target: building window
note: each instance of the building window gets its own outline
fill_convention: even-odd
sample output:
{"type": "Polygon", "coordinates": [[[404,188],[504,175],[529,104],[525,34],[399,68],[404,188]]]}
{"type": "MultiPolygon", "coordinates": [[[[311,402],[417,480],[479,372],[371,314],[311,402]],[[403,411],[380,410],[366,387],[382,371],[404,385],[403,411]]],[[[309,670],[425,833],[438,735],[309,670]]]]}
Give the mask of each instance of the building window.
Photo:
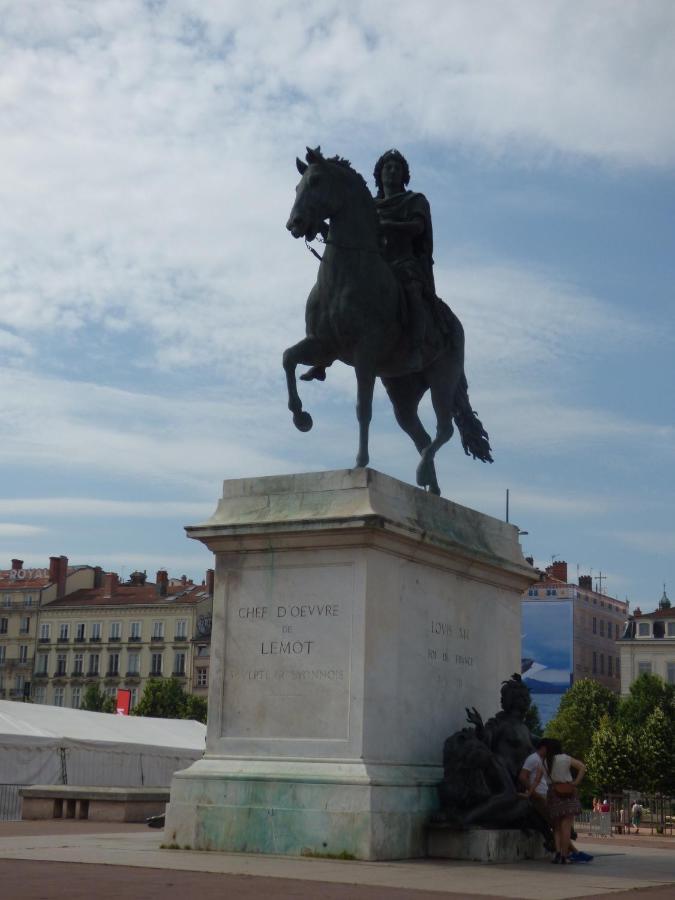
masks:
{"type": "Polygon", "coordinates": [[[130,691],[131,696],[130,699],[130,709],[134,709],[138,702],[138,687],[132,687],[130,691]]]}
{"type": "Polygon", "coordinates": [[[64,707],[64,701],[65,691],[64,687],[59,686],[54,688],[54,701],[53,705],[60,707],[64,707]]]}
{"type": "Polygon", "coordinates": [[[618,640],[619,638],[619,624],[617,623],[615,623],[615,640],[618,640]]]}
{"type": "Polygon", "coordinates": [[[22,616],[20,623],[20,634],[28,634],[30,630],[30,617],[26,616],[22,616]]]}
{"type": "Polygon", "coordinates": [[[141,622],[137,621],[135,622],[131,622],[130,627],[130,640],[135,641],[141,641],[141,622]]]}
{"type": "Polygon", "coordinates": [[[66,675],[67,658],[67,654],[57,654],[56,661],[56,667],[55,676],[62,676],[66,675]]]}
{"type": "Polygon", "coordinates": [[[667,665],[667,672],[666,677],[667,683],[675,685],[675,662],[668,662],[667,665]]]}
{"type": "Polygon", "coordinates": [[[669,621],[667,625],[667,633],[669,637],[675,637],[675,621],[669,621]]]}
{"type": "Polygon", "coordinates": [[[132,675],[136,675],[140,674],[140,653],[131,653],[131,651],[128,655],[128,667],[127,672],[132,675]]]}
{"type": "Polygon", "coordinates": [[[84,668],[84,653],[76,653],[74,656],[74,664],[73,675],[82,675],[84,668]]]}
{"type": "Polygon", "coordinates": [[[10,594],[5,594],[4,597],[4,606],[8,608],[12,606],[12,595],[10,594]]]}
{"type": "Polygon", "coordinates": [[[597,633],[597,620],[595,616],[592,619],[592,633],[595,634],[597,633]]]}
{"type": "Polygon", "coordinates": [[[532,597],[537,595],[536,594],[537,592],[532,588],[531,587],[528,591],[528,596],[532,597]]]}
{"type": "Polygon", "coordinates": [[[597,652],[595,651],[593,652],[592,661],[592,673],[595,674],[597,673],[597,652]]]}
{"type": "Polygon", "coordinates": [[[0,634],[7,634],[8,630],[8,618],[4,617],[0,619],[0,634]]]}
{"type": "Polygon", "coordinates": [[[119,653],[109,653],[108,674],[111,675],[119,675],[119,653]]]}
{"type": "Polygon", "coordinates": [[[199,644],[197,648],[197,657],[204,657],[209,656],[209,647],[203,644],[199,644]]]}
{"type": "Polygon", "coordinates": [[[42,623],[40,626],[40,634],[39,636],[41,641],[50,641],[50,623],[42,623]]]}
{"type": "Polygon", "coordinates": [[[600,619],[600,624],[599,622],[600,628],[600,635],[604,637],[605,633],[605,625],[604,620],[600,619]]]}
{"type": "Polygon", "coordinates": [[[151,663],[151,676],[162,675],[162,653],[153,653],[151,663]]]}
{"type": "Polygon", "coordinates": [[[76,628],[75,641],[84,641],[86,636],[86,627],[85,623],[77,623],[76,628]]]}
{"type": "Polygon", "coordinates": [[[176,675],[185,675],[185,671],[186,653],[183,651],[179,651],[175,653],[174,662],[174,668],[173,673],[176,675]]]}
{"type": "Polygon", "coordinates": [[[159,639],[163,638],[164,634],[164,621],[154,621],[153,624],[152,639],[159,639]]]}
{"type": "Polygon", "coordinates": [[[651,662],[643,661],[638,663],[638,675],[647,674],[652,674],[652,666],[651,662]]]}
{"type": "Polygon", "coordinates": [[[175,637],[180,639],[181,638],[187,638],[187,619],[178,619],[176,622],[176,626],[175,637]]]}
{"type": "Polygon", "coordinates": [[[609,655],[608,654],[607,661],[607,672],[608,676],[613,676],[613,658],[609,655]]]}
{"type": "Polygon", "coordinates": [[[109,636],[111,640],[121,640],[121,622],[111,622],[110,625],[110,629],[109,636]]]}
{"type": "Polygon", "coordinates": [[[95,623],[92,623],[91,628],[91,641],[101,641],[101,625],[100,621],[95,623]]]}
{"type": "Polygon", "coordinates": [[[29,594],[24,596],[24,605],[27,607],[31,607],[33,604],[33,594],[29,594]]]}
{"type": "Polygon", "coordinates": [[[98,675],[100,670],[100,657],[99,653],[89,654],[89,675],[98,675]]]}
{"type": "Polygon", "coordinates": [[[19,663],[25,664],[28,660],[28,645],[19,645],[19,663]]]}
{"type": "Polygon", "coordinates": [[[600,656],[600,674],[604,674],[605,669],[604,662],[605,662],[603,653],[601,653],[600,656]]]}
{"type": "Polygon", "coordinates": [[[638,625],[638,636],[650,636],[650,622],[639,622],[638,625]]]}
{"type": "Polygon", "coordinates": [[[208,687],[208,670],[205,668],[197,668],[196,673],[196,683],[197,687],[208,687]]]}
{"type": "Polygon", "coordinates": [[[67,641],[69,638],[69,623],[60,623],[59,628],[59,640],[67,641]]]}
{"type": "Polygon", "coordinates": [[[43,684],[39,686],[35,686],[33,690],[33,699],[36,704],[44,704],[46,697],[46,688],[43,684]]]}
{"type": "Polygon", "coordinates": [[[15,688],[16,692],[24,693],[25,677],[23,674],[15,676],[15,688]]]}
{"type": "Polygon", "coordinates": [[[78,685],[72,688],[72,695],[71,693],[72,700],[71,704],[72,708],[79,709],[81,704],[81,689],[78,685]]]}
{"type": "Polygon", "coordinates": [[[6,646],[4,645],[0,645],[0,664],[1,664],[5,662],[6,652],[6,646]]]}
{"type": "Polygon", "coordinates": [[[36,674],[46,676],[48,672],[48,663],[49,653],[39,653],[37,659],[36,674]]]}
{"type": "Polygon", "coordinates": [[[113,686],[114,687],[107,687],[105,690],[106,695],[115,701],[116,701],[117,693],[117,688],[113,686]]]}
{"type": "Polygon", "coordinates": [[[616,657],[615,662],[615,669],[616,677],[620,677],[620,657],[616,657]]]}

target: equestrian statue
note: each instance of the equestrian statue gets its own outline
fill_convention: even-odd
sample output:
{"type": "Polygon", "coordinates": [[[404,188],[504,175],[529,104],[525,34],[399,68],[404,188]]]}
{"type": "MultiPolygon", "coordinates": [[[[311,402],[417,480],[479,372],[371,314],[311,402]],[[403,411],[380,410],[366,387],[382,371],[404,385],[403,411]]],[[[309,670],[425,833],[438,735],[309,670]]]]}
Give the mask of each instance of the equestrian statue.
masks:
{"type": "Polygon", "coordinates": [[[355,466],[362,467],[369,463],[368,442],[375,378],[380,377],[392,403],[398,424],[412,439],[421,457],[415,477],[418,485],[440,496],[434,461],[437,450],[451,438],[456,423],[465,453],[485,462],[493,462],[488,435],[470,404],[464,366],[464,331],[458,318],[436,294],[433,273],[433,234],[429,204],[423,194],[407,190],[410,176],[407,160],[396,150],[387,151],[377,162],[374,173],[378,196],[373,198],[363,178],[341,157],[324,158],[319,147],[307,150],[305,163],[295,160],[301,177],[286,228],[295,237],[311,242],[321,233],[326,247],[306,307],[306,337],[285,351],[283,361],[293,422],[301,432],[312,428],[311,415],[303,410],[297,387],[296,369],[299,364],[312,367],[300,378],[325,380],[327,367],[337,360],[354,367],[357,380],[357,415],[360,436],[355,466]],[[419,419],[418,406],[428,389],[437,421],[436,436],[432,439],[419,419]]]}

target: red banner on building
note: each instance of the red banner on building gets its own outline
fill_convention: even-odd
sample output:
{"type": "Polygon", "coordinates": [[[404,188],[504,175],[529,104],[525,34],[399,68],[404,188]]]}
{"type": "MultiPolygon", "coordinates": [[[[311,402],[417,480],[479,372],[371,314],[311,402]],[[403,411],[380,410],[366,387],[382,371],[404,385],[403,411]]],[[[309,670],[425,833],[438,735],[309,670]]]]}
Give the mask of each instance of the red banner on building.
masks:
{"type": "Polygon", "coordinates": [[[126,689],[118,689],[117,693],[116,708],[116,713],[119,715],[130,715],[131,691],[126,689]]]}

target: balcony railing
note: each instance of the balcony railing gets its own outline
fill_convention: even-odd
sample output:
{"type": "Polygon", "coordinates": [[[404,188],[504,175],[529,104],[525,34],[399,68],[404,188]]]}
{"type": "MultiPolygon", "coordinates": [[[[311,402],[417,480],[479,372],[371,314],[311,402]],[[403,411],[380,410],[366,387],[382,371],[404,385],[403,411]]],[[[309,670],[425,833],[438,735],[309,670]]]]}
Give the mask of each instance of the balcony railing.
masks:
{"type": "Polygon", "coordinates": [[[51,643],[51,638],[49,637],[39,637],[38,642],[42,644],[51,643]]]}
{"type": "Polygon", "coordinates": [[[108,638],[108,643],[120,643],[122,639],[121,636],[112,636],[108,638]]]}
{"type": "Polygon", "coordinates": [[[154,635],[150,638],[152,642],[163,642],[165,639],[163,635],[154,635]]]}
{"type": "Polygon", "coordinates": [[[119,670],[108,670],[105,677],[108,678],[121,678],[119,670]]]}
{"type": "Polygon", "coordinates": [[[163,673],[160,671],[151,671],[149,677],[154,678],[159,678],[163,677],[163,673]]]}
{"type": "Polygon", "coordinates": [[[70,640],[69,636],[65,636],[59,635],[57,639],[58,644],[59,643],[68,643],[70,640]]]}
{"type": "Polygon", "coordinates": [[[126,678],[129,679],[138,679],[141,677],[141,673],[138,671],[128,671],[126,674],[126,678]]]}
{"type": "Polygon", "coordinates": [[[100,672],[98,671],[89,670],[86,677],[89,678],[99,678],[100,676],[100,672]]]}
{"type": "Polygon", "coordinates": [[[140,642],[143,638],[139,635],[130,635],[128,639],[130,643],[131,642],[140,642]]]}
{"type": "Polygon", "coordinates": [[[92,642],[96,643],[101,642],[101,637],[100,635],[94,636],[96,635],[92,635],[89,639],[90,642],[92,642]]]}
{"type": "Polygon", "coordinates": [[[183,669],[183,671],[174,671],[172,672],[172,676],[178,678],[184,678],[186,677],[186,673],[183,669]]]}
{"type": "Polygon", "coordinates": [[[71,677],[74,678],[83,678],[84,676],[84,671],[81,669],[77,669],[73,671],[72,670],[71,677]]]}
{"type": "Polygon", "coordinates": [[[49,675],[47,671],[38,671],[33,673],[33,676],[34,680],[39,680],[48,679],[49,675]]]}
{"type": "Polygon", "coordinates": [[[83,643],[86,642],[86,638],[83,634],[82,636],[78,635],[79,636],[75,636],[74,641],[79,643],[83,643]]]}
{"type": "Polygon", "coordinates": [[[177,642],[186,642],[189,640],[188,639],[187,635],[183,634],[176,634],[174,637],[174,641],[177,642]]]}

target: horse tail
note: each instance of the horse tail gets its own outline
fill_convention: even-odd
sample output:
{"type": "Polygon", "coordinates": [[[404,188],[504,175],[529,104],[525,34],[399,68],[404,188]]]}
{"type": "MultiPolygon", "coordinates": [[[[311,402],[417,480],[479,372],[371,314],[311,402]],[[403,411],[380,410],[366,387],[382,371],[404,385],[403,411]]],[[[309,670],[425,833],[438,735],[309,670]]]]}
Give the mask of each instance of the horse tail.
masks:
{"type": "Polygon", "coordinates": [[[467,379],[463,372],[455,396],[455,410],[453,418],[458,428],[465,454],[485,462],[493,462],[488,435],[476,413],[472,408],[469,400],[467,379]]]}

